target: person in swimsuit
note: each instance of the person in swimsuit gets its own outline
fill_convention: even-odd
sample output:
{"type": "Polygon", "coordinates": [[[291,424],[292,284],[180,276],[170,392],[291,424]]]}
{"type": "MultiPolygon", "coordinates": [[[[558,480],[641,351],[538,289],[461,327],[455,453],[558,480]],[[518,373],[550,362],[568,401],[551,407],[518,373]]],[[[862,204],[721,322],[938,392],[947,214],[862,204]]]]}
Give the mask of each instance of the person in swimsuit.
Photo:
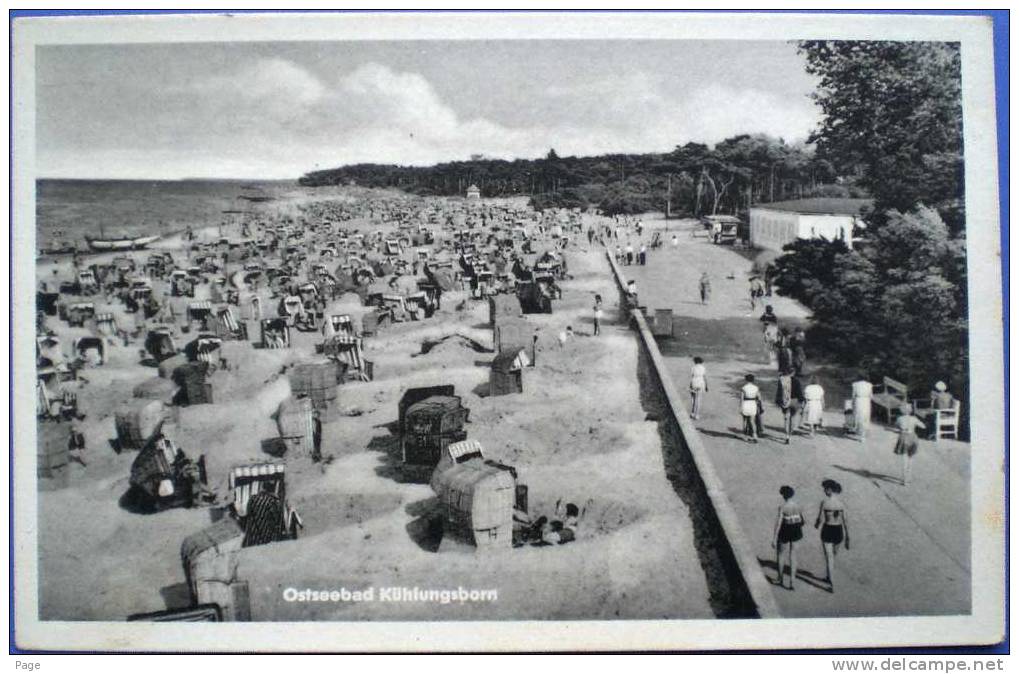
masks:
{"type": "Polygon", "coordinates": [[[826,564],[827,580],[830,587],[830,591],[834,593],[834,576],[835,558],[838,546],[844,542],[848,551],[850,546],[846,509],[840,497],[842,487],[837,481],[827,479],[822,482],[822,486],[825,496],[820,505],[817,517],[815,521],[815,529],[821,526],[820,535],[826,564]]]}
{"type": "Polygon", "coordinates": [[[776,565],[778,572],[778,584],[784,587],[784,567],[781,560],[784,545],[788,550],[788,560],[790,571],[790,580],[789,589],[793,591],[796,575],[796,564],[794,544],[803,538],[802,528],[804,521],[801,507],[793,499],[795,492],[792,487],[785,485],[780,488],[779,492],[784,500],[784,504],[779,507],[774,530],[772,546],[776,551],[776,565]]]}
{"type": "Polygon", "coordinates": [[[902,465],[901,482],[903,486],[907,485],[911,470],[911,462],[918,449],[918,438],[916,428],[923,429],[927,427],[913,413],[912,404],[903,404],[900,409],[900,415],[896,420],[895,424],[898,435],[894,452],[902,457],[902,465]]]}
{"type": "Polygon", "coordinates": [[[794,419],[800,408],[800,400],[803,395],[799,381],[791,370],[780,373],[776,393],[775,402],[783,414],[785,437],[785,444],[790,444],[794,419]]]}
{"type": "Polygon", "coordinates": [[[745,383],[740,392],[740,411],[743,422],[743,428],[749,442],[758,443],[757,418],[760,412],[760,390],[756,384],[754,375],[748,373],[745,377],[745,383]]]}
{"type": "Polygon", "coordinates": [[[701,357],[693,357],[694,364],[691,369],[689,388],[692,398],[692,409],[691,416],[695,421],[699,418],[703,396],[709,390],[706,381],[706,370],[701,357]]]}

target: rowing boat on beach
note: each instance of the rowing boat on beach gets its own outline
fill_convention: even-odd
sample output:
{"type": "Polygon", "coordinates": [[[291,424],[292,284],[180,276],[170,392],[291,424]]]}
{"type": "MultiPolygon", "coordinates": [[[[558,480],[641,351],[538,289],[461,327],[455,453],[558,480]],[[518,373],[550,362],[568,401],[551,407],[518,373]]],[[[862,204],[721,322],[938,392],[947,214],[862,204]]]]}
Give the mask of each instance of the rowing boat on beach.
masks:
{"type": "Polygon", "coordinates": [[[159,235],[149,235],[151,236],[95,239],[87,236],[85,238],[88,245],[91,250],[99,252],[133,250],[140,250],[145,248],[150,244],[159,239],[159,235]]]}

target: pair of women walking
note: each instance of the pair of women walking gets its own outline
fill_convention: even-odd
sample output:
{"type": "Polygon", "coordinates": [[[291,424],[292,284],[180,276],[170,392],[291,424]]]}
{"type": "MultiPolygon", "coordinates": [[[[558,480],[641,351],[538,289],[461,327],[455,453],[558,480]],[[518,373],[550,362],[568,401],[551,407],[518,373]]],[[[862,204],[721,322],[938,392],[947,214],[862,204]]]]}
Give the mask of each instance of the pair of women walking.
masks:
{"type": "MultiPolygon", "coordinates": [[[[850,546],[846,509],[840,497],[842,486],[837,482],[827,478],[821,485],[825,496],[820,504],[814,526],[820,529],[820,538],[825,558],[826,570],[826,581],[829,585],[829,591],[834,592],[835,557],[839,546],[844,543],[847,550],[850,546]]],[[[778,490],[785,502],[779,507],[773,535],[772,546],[776,551],[777,583],[785,588],[785,567],[782,561],[782,551],[787,551],[790,581],[788,588],[792,591],[795,587],[796,571],[795,545],[803,538],[803,526],[805,521],[801,507],[794,499],[796,490],[785,484],[778,490]]]]}

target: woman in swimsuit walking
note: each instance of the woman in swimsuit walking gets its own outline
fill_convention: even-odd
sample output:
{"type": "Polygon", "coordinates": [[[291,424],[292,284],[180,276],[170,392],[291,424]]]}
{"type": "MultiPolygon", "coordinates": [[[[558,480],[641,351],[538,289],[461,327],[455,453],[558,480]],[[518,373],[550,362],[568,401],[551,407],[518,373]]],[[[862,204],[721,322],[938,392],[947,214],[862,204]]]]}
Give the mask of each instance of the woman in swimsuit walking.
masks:
{"type": "Polygon", "coordinates": [[[740,391],[740,411],[743,422],[743,428],[747,442],[758,443],[758,416],[761,412],[760,401],[760,391],[755,382],[754,374],[746,374],[745,383],[740,391]]]}
{"type": "Polygon", "coordinates": [[[848,527],[845,507],[840,497],[842,486],[837,482],[827,478],[821,483],[825,496],[820,505],[819,510],[815,523],[815,529],[821,527],[820,536],[825,557],[827,577],[831,592],[834,592],[834,575],[835,557],[839,545],[844,542],[847,551],[850,547],[848,527]]]}
{"type": "Polygon", "coordinates": [[[779,507],[773,535],[772,547],[776,550],[776,565],[778,572],[778,584],[784,587],[784,567],[782,563],[782,556],[783,546],[787,547],[790,572],[790,580],[789,589],[793,591],[796,575],[796,562],[794,544],[803,538],[802,530],[804,519],[801,507],[793,499],[795,492],[792,487],[785,485],[780,488],[779,492],[785,502],[779,507]]]}
{"type": "Polygon", "coordinates": [[[915,429],[926,429],[925,425],[913,414],[913,408],[911,404],[903,404],[900,409],[900,415],[896,420],[896,429],[898,433],[898,438],[894,449],[894,453],[902,456],[902,471],[901,482],[903,486],[907,485],[911,470],[911,460],[918,450],[918,437],[915,429]]]}
{"type": "Polygon", "coordinates": [[[691,369],[689,388],[692,398],[692,410],[691,417],[695,420],[699,419],[701,409],[701,405],[704,394],[709,390],[706,381],[706,370],[701,357],[693,357],[694,364],[691,369]]]}
{"type": "Polygon", "coordinates": [[[791,370],[781,372],[778,381],[775,402],[782,412],[785,435],[785,444],[789,445],[792,434],[794,418],[799,411],[800,402],[803,392],[798,379],[791,370]]]}

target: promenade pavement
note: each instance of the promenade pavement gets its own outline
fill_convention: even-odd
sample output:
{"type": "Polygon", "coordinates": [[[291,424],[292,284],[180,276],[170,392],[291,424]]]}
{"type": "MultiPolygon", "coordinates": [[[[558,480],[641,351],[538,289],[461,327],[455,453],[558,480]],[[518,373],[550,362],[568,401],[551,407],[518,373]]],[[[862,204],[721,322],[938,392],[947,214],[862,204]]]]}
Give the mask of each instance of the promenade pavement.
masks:
{"type": "MultiPolygon", "coordinates": [[[[792,485],[807,520],[803,540],[796,544],[798,575],[794,591],[772,585],[781,612],[788,617],[968,614],[970,610],[970,507],[969,444],[950,440],[921,441],[908,486],[899,483],[900,460],[893,452],[896,435],[877,418],[863,444],[844,433],[842,403],[849,393],[849,380],[834,366],[808,361],[807,374],[817,374],[826,390],[825,426],[813,438],[799,433],[785,446],[781,414],[773,402],[778,371],[761,335],[762,305],[751,311],[747,281],[752,262],[731,246],[715,245],[702,236],[692,236],[690,225],[679,225],[677,245],[671,245],[672,231],[664,232],[665,247],[650,252],[647,266],[621,266],[623,275],[636,281],[640,303],[649,309],[672,308],[675,316],[674,338],[658,341],[678,390],[686,391],[693,355],[702,355],[708,370],[709,388],[697,426],[767,577],[773,582],[777,575],[771,541],[782,485],[792,485]],[[833,592],[825,581],[824,555],[814,522],[823,493],[819,484],[827,477],[842,483],[852,547],[838,551],[833,592]],[[737,394],[746,373],[756,374],[765,402],[765,439],[754,445],[743,440],[737,394]],[[708,304],[701,305],[697,282],[703,270],[712,276],[712,295],[708,304]]],[[[775,296],[764,301],[773,305],[782,325],[806,324],[806,309],[789,299],[775,296]]]]}

